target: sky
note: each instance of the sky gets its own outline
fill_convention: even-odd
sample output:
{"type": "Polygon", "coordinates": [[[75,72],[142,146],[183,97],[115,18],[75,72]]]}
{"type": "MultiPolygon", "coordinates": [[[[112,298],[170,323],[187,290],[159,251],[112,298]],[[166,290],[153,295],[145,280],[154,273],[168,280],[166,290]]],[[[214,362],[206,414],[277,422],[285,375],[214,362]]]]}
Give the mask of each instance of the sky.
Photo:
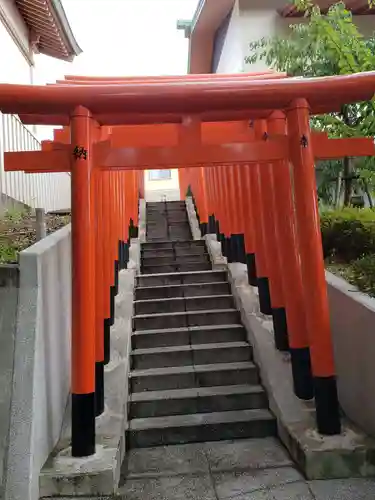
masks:
{"type": "Polygon", "coordinates": [[[176,25],[178,19],[191,19],[197,6],[198,0],[62,0],[65,11],[77,41],[83,51],[72,63],[61,62],[39,54],[36,59],[36,70],[34,77],[34,84],[42,84],[60,79],[66,74],[83,75],[98,75],[109,76],[186,74],[187,70],[188,52],[188,44],[183,31],[177,30],[176,25]]]}

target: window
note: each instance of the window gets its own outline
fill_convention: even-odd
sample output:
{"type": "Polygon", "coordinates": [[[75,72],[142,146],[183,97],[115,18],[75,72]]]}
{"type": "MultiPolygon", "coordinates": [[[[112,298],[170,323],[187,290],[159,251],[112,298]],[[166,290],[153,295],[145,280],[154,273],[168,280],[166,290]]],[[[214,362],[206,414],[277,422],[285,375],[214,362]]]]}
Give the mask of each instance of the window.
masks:
{"type": "Polygon", "coordinates": [[[171,175],[171,170],[150,170],[149,173],[149,179],[150,181],[165,180],[169,180],[172,178],[171,175]]]}

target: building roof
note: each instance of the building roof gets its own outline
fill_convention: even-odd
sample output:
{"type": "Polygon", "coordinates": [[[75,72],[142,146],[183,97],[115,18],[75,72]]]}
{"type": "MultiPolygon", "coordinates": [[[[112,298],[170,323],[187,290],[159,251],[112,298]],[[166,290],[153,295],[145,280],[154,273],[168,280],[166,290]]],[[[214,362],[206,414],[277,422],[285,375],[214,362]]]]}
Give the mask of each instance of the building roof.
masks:
{"type": "Polygon", "coordinates": [[[15,0],[15,3],[25,23],[29,29],[34,52],[38,52],[55,58],[67,61],[71,61],[82,52],[73,34],[63,7],[60,0],[15,0]]]}
{"type": "MultiPolygon", "coordinates": [[[[213,52],[216,31],[234,6],[236,0],[200,0],[199,2],[189,29],[186,29],[186,24],[178,26],[181,29],[185,29],[185,34],[190,38],[189,49],[189,73],[211,73],[213,52]]],[[[356,15],[375,14],[375,9],[370,9],[368,5],[368,0],[347,0],[346,5],[356,15]]],[[[281,16],[286,17],[298,17],[302,15],[289,1],[286,6],[278,11],[281,16]]],[[[333,0],[316,0],[324,12],[333,4],[337,2],[333,0]]]]}

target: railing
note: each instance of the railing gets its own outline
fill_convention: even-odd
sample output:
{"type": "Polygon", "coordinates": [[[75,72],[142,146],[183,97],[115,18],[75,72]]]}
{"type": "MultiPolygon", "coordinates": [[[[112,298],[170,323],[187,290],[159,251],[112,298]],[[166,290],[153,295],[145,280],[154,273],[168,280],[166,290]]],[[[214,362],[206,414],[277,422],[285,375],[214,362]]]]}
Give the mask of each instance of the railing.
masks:
{"type": "Polygon", "coordinates": [[[41,144],[29,128],[23,125],[19,118],[15,115],[0,114],[0,192],[16,200],[26,204],[34,208],[40,207],[49,210],[55,210],[63,208],[70,208],[70,177],[66,174],[26,174],[22,172],[4,172],[3,152],[8,152],[37,150],[41,149],[41,144]]]}

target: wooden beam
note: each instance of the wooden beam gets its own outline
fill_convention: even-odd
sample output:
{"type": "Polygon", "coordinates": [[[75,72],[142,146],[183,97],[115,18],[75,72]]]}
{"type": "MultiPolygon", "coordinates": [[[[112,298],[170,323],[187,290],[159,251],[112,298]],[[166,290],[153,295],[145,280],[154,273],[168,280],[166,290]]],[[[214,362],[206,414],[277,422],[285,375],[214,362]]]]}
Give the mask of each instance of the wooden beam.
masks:
{"type": "MultiPolygon", "coordinates": [[[[197,144],[192,147],[187,146],[121,147],[113,147],[122,143],[111,138],[94,144],[95,165],[105,170],[133,170],[175,168],[189,168],[205,166],[262,163],[273,162],[289,158],[289,138],[285,136],[269,136],[267,140],[220,144],[197,144]]],[[[42,144],[43,151],[6,152],[4,156],[4,171],[47,172],[69,172],[73,150],[70,144],[59,143],[45,140],[42,144]]],[[[375,146],[372,138],[357,138],[329,139],[325,133],[317,133],[312,135],[314,155],[316,160],[335,159],[345,157],[373,156],[375,152],[375,146]]]]}

